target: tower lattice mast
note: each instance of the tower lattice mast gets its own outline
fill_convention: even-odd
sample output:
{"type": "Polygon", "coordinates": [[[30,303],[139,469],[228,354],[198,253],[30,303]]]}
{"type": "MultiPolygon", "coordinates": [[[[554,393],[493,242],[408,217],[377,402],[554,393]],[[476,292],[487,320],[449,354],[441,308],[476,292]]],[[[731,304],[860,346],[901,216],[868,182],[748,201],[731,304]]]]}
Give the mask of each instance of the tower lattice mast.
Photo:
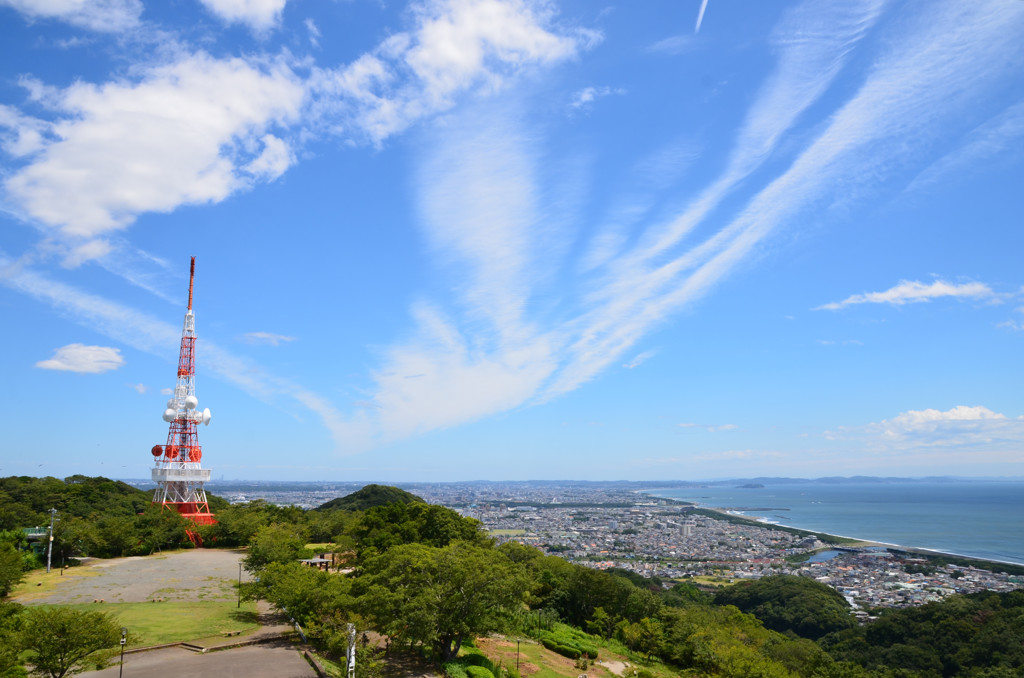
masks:
{"type": "MultiPolygon", "coordinates": [[[[195,261],[193,256],[191,260],[188,306],[185,316],[181,341],[176,385],[163,416],[164,421],[170,422],[166,445],[155,445],[151,451],[154,458],[152,478],[158,485],[152,502],[176,511],[197,525],[207,525],[216,523],[214,515],[209,510],[204,484],[210,479],[211,470],[201,468],[202,451],[198,441],[198,423],[208,425],[211,417],[209,408],[199,411],[195,388],[195,347],[196,339],[192,307],[195,261]]],[[[189,535],[193,541],[197,541],[197,535],[190,530],[189,535]]]]}

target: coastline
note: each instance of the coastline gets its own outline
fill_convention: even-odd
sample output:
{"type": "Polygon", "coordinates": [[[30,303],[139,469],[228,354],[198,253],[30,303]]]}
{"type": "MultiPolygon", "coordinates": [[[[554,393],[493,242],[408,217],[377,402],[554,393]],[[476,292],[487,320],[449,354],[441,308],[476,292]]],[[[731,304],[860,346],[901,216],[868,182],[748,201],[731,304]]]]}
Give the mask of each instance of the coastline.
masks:
{"type": "Polygon", "coordinates": [[[655,494],[673,488],[653,488],[637,491],[639,494],[719,514],[725,518],[739,519],[765,528],[778,527],[812,536],[825,537],[838,541],[846,541],[850,544],[832,543],[828,547],[849,548],[859,548],[880,547],[900,552],[934,558],[955,559],[1001,566],[1024,567],[1024,562],[998,559],[958,553],[952,551],[932,549],[924,547],[908,546],[895,543],[837,534],[771,521],[761,517],[747,515],[734,509],[730,510],[726,508],[703,505],[693,502],[655,494]]]}

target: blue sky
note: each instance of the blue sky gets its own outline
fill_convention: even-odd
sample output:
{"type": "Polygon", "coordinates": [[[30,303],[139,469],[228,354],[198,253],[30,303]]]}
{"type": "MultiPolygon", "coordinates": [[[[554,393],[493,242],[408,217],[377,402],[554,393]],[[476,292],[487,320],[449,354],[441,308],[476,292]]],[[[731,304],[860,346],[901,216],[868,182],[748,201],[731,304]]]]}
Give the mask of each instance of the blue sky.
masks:
{"type": "Polygon", "coordinates": [[[3,314],[0,474],[148,477],[151,447],[167,438],[161,414],[174,377],[191,257],[196,256],[197,395],[214,419],[199,434],[213,478],[379,480],[541,479],[701,479],[763,475],[1024,475],[1024,228],[1024,50],[1024,1],[879,1],[769,3],[707,0],[610,4],[521,0],[419,0],[407,4],[353,0],[0,0],[0,310],[3,314]]]}

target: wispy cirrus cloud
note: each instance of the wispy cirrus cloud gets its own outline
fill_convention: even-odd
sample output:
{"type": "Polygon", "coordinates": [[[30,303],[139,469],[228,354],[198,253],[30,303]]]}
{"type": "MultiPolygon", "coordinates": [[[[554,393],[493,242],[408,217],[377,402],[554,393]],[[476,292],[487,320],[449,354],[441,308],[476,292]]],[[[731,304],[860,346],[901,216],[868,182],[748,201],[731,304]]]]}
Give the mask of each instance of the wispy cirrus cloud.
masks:
{"type": "MultiPolygon", "coordinates": [[[[907,144],[891,142],[924,125],[935,134],[959,111],[951,95],[962,101],[989,87],[1014,66],[1006,60],[1024,23],[1024,10],[995,0],[968,7],[949,1],[911,22],[912,29],[897,41],[883,42],[859,88],[840,101],[778,170],[765,170],[801,117],[811,113],[886,6],[881,0],[825,7],[810,2],[788,11],[773,37],[779,60],[740,125],[726,167],[675,218],[664,221],[641,220],[630,224],[615,256],[595,257],[582,268],[573,256],[591,252],[588,241],[573,250],[563,247],[585,229],[578,223],[542,228],[539,186],[545,184],[544,157],[531,138],[511,133],[507,119],[494,120],[468,135],[448,134],[455,126],[440,126],[436,156],[446,161],[425,163],[432,183],[420,187],[424,228],[446,273],[452,296],[418,303],[414,311],[419,327],[413,338],[388,350],[371,390],[377,409],[361,412],[352,423],[364,434],[387,439],[450,426],[520,406],[545,402],[575,389],[601,373],[674,312],[708,294],[776,231],[810,209],[847,195],[839,189],[870,175],[884,180],[888,167],[905,163],[907,144]],[[723,201],[741,187],[753,195],[729,216],[723,201]],[[401,378],[402,374],[428,375],[415,381],[401,378]],[[493,205],[480,201],[482,195],[495,195],[493,205]],[[506,139],[517,139],[513,149],[504,146],[506,139]],[[978,79],[979,69],[993,76],[978,79]]],[[[866,196],[882,184],[858,187],[866,196]]]]}
{"type": "MultiPolygon", "coordinates": [[[[0,252],[0,285],[34,298],[89,329],[144,352],[163,357],[176,356],[181,328],[129,307],[51,279],[22,261],[15,261],[0,252]]],[[[282,405],[282,396],[316,415],[334,438],[339,452],[346,453],[357,451],[348,446],[351,428],[338,411],[328,400],[289,380],[275,376],[249,361],[224,350],[209,340],[203,340],[203,368],[268,404],[282,405]]],[[[83,346],[75,343],[58,350],[54,357],[36,365],[43,368],[86,371],[88,367],[103,367],[92,371],[110,370],[124,362],[116,348],[83,346]]]]}
{"type": "Polygon", "coordinates": [[[61,371],[69,371],[84,374],[96,374],[116,369],[124,365],[125,361],[118,348],[73,343],[57,349],[52,358],[37,362],[35,366],[42,369],[61,371]]]}
{"type": "Polygon", "coordinates": [[[979,282],[951,283],[939,279],[928,284],[917,281],[902,281],[894,287],[884,291],[851,295],[842,301],[825,304],[811,310],[839,310],[848,306],[868,303],[877,304],[903,305],[909,303],[921,303],[941,298],[988,300],[996,299],[997,295],[988,285],[979,282]]]}
{"type": "Polygon", "coordinates": [[[701,424],[688,422],[678,424],[679,428],[692,429],[702,429],[712,433],[736,430],[740,427],[735,424],[727,424],[717,425],[701,424]]]}
{"type": "Polygon", "coordinates": [[[592,86],[588,86],[574,93],[569,104],[571,109],[578,110],[587,110],[597,99],[613,95],[624,95],[626,90],[619,88],[614,88],[607,86],[596,87],[592,86]]]}
{"type": "Polygon", "coordinates": [[[640,353],[623,365],[624,368],[629,369],[635,369],[656,355],[657,352],[653,350],[649,350],[640,353]]]}
{"type": "Polygon", "coordinates": [[[1024,101],[1010,106],[971,130],[953,151],[941,157],[918,174],[907,188],[908,192],[922,189],[936,184],[946,177],[984,161],[991,162],[999,157],[1020,153],[1021,145],[1020,140],[1024,135],[1024,101]]]}
{"type": "Polygon", "coordinates": [[[250,332],[242,335],[243,340],[252,344],[262,344],[274,346],[278,346],[284,343],[295,341],[295,337],[266,332],[250,332]]]}

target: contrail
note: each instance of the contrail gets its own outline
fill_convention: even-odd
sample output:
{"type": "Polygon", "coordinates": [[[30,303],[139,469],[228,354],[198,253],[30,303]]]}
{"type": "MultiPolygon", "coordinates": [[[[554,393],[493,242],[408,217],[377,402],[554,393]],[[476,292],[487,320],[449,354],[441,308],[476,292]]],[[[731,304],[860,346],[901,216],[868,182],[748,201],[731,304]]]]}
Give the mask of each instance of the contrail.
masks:
{"type": "Polygon", "coordinates": [[[699,32],[704,14],[707,6],[708,0],[702,0],[698,16],[696,21],[695,34],[699,32]]]}

